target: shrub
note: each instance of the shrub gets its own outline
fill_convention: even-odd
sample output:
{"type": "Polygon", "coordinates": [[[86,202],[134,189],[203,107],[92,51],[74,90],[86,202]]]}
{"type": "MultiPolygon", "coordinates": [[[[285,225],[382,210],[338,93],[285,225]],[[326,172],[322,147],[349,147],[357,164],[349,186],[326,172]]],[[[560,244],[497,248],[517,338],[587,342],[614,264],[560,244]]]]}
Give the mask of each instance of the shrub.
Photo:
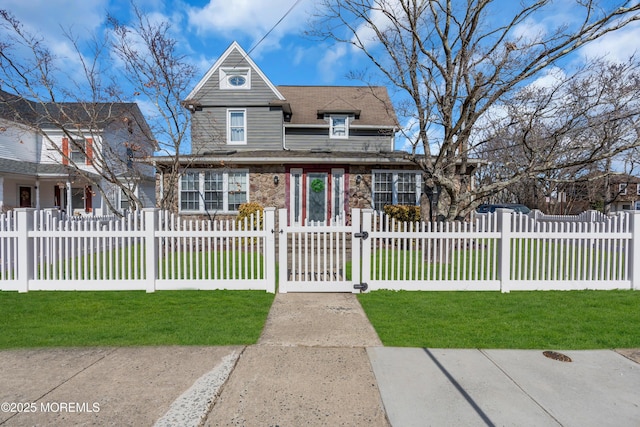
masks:
{"type": "Polygon", "coordinates": [[[239,213],[236,219],[236,224],[242,229],[244,229],[245,218],[247,218],[250,224],[250,229],[255,230],[262,229],[263,219],[263,213],[264,209],[262,205],[258,203],[254,202],[248,202],[240,205],[239,209],[239,213]]]}
{"type": "Polygon", "coordinates": [[[420,206],[393,205],[385,205],[383,209],[385,214],[391,218],[393,218],[397,221],[406,222],[420,222],[420,206]]]}

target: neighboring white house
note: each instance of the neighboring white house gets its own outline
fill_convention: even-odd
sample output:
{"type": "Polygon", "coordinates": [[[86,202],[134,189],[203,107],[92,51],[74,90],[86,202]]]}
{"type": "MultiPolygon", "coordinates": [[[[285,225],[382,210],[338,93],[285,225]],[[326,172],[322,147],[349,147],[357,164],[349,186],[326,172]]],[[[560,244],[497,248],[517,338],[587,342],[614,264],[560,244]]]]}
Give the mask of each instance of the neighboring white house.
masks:
{"type": "Polygon", "coordinates": [[[126,184],[145,207],[155,207],[155,183],[153,167],[137,162],[136,158],[151,156],[156,148],[148,126],[136,103],[109,103],[90,104],[66,103],[48,104],[36,103],[0,90],[0,210],[4,211],[19,207],[56,208],[78,215],[103,215],[111,213],[103,198],[102,191],[116,211],[127,209],[130,204],[129,196],[118,185],[111,182],[116,179],[126,184]],[[109,174],[99,173],[107,169],[109,174]]]}

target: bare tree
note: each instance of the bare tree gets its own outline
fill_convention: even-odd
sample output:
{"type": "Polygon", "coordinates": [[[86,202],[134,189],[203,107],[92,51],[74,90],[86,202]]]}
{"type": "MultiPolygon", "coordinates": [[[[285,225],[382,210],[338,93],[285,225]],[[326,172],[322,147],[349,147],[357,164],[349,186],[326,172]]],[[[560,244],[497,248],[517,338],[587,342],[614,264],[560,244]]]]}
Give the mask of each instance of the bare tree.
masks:
{"type": "Polygon", "coordinates": [[[640,64],[633,58],[625,63],[608,63],[604,61],[595,61],[578,73],[557,79],[552,85],[543,87],[529,86],[519,91],[503,105],[502,120],[491,120],[491,127],[478,132],[484,141],[474,147],[480,157],[486,160],[487,165],[480,175],[476,196],[486,197],[498,190],[503,194],[509,192],[523,195],[531,192],[540,199],[562,199],[565,209],[568,184],[581,181],[604,185],[598,196],[603,202],[604,210],[615,198],[616,194],[607,194],[610,188],[608,177],[614,173],[624,172],[631,173],[634,167],[633,156],[639,143],[640,119],[640,64]],[[512,182],[508,189],[502,186],[503,181],[512,182]]]}
{"type": "Polygon", "coordinates": [[[13,108],[13,119],[33,129],[48,138],[47,128],[53,128],[63,132],[75,151],[81,151],[90,162],[90,170],[78,164],[65,148],[49,140],[51,146],[76,175],[81,176],[94,184],[111,210],[116,211],[107,189],[102,188],[101,182],[109,183],[127,195],[137,208],[143,204],[136,194],[136,186],[144,174],[153,176],[152,154],[159,151],[175,159],[164,179],[171,184],[165,186],[158,202],[161,207],[173,206],[179,173],[179,158],[189,140],[190,114],[181,104],[193,82],[196,69],[177,49],[177,42],[170,34],[171,26],[169,22],[152,20],[133,3],[134,23],[122,22],[112,16],[107,17],[108,28],[103,38],[94,37],[82,46],[69,28],[64,33],[76,58],[72,74],[57,65],[68,58],[56,58],[41,36],[28,33],[17,19],[5,10],[0,10],[0,24],[5,36],[0,44],[0,79],[3,88],[21,96],[22,103],[5,103],[5,108],[13,108]],[[98,141],[105,126],[117,124],[128,133],[123,144],[112,145],[102,144],[101,150],[74,142],[88,138],[98,141]],[[146,121],[134,101],[143,103],[146,121]]]}
{"type": "Polygon", "coordinates": [[[187,148],[186,146],[190,139],[191,114],[182,104],[192,87],[197,70],[187,58],[179,53],[177,47],[177,40],[170,36],[171,24],[165,21],[153,21],[135,5],[132,5],[136,22],[129,25],[120,21],[112,15],[108,17],[113,37],[112,49],[115,55],[124,65],[124,76],[134,90],[135,97],[141,96],[153,104],[153,112],[149,111],[153,131],[157,139],[160,153],[172,158],[171,164],[163,166],[158,204],[160,208],[169,209],[177,207],[177,195],[176,191],[180,175],[181,155],[187,148]]]}
{"type": "MultiPolygon", "coordinates": [[[[490,127],[493,119],[503,126],[505,118],[495,110],[509,107],[517,109],[518,101],[530,103],[532,93],[522,96],[523,87],[542,75],[568,55],[585,45],[640,19],[640,5],[633,1],[599,3],[595,1],[576,0],[572,14],[576,22],[533,34],[523,31],[528,22],[544,14],[554,13],[553,2],[545,0],[521,2],[517,5],[489,0],[470,0],[463,2],[452,0],[323,0],[309,35],[344,43],[367,56],[376,69],[397,91],[397,112],[413,125],[404,132],[413,149],[408,157],[422,168],[424,187],[422,205],[423,214],[428,211],[427,197],[432,197],[440,188],[443,196],[439,198],[438,211],[449,219],[463,216],[475,207],[481,194],[493,194],[523,179],[541,173],[533,167],[516,176],[510,175],[486,188],[475,191],[471,188],[470,177],[476,145],[485,141],[475,137],[479,132],[490,127]]],[[[520,132],[531,131],[539,123],[522,121],[516,124],[520,132]]],[[[558,140],[556,150],[563,150],[566,159],[577,150],[566,151],[571,145],[558,140]]],[[[614,150],[606,154],[597,154],[600,159],[613,155],[614,150]]],[[[529,165],[536,165],[538,160],[534,155],[529,165]]],[[[557,155],[556,160],[562,162],[563,156],[557,155]]]]}

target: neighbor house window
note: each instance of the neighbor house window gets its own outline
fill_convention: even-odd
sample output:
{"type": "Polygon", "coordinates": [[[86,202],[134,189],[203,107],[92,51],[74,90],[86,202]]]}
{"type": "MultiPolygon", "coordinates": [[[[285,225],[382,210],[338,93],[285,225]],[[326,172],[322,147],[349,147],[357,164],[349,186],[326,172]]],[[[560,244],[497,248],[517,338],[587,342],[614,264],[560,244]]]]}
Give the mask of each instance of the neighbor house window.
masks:
{"type": "Polygon", "coordinates": [[[83,139],[74,139],[70,147],[70,157],[73,162],[77,164],[84,164],[86,161],[86,141],[83,139]]]}
{"type": "MultiPolygon", "coordinates": [[[[119,207],[121,212],[127,211],[131,209],[132,206],[134,206],[134,200],[128,196],[126,191],[122,188],[120,188],[119,203],[119,207]]],[[[134,196],[138,198],[138,190],[136,187],[133,191],[134,196]]]]}
{"type": "Polygon", "coordinates": [[[70,161],[77,165],[86,164],[90,164],[93,156],[93,142],[92,138],[83,138],[79,136],[78,137],[70,140],[69,138],[62,138],[62,164],[68,165],[70,161]]]}
{"type": "Polygon", "coordinates": [[[235,212],[239,210],[239,206],[248,201],[248,170],[235,170],[233,171],[202,171],[185,173],[181,178],[180,209],[185,212],[208,212],[212,211],[235,212]]]}
{"type": "Polygon", "coordinates": [[[420,185],[421,177],[420,172],[408,171],[373,171],[372,187],[373,193],[373,206],[375,210],[382,211],[385,205],[418,205],[420,196],[420,185]]]}
{"type": "Polygon", "coordinates": [[[348,128],[348,124],[349,118],[345,115],[330,115],[330,138],[342,139],[346,139],[349,135],[348,128]]]}
{"type": "Polygon", "coordinates": [[[227,119],[227,140],[228,144],[247,144],[246,135],[246,110],[228,110],[227,119]]]}
{"type": "Polygon", "coordinates": [[[619,184],[619,194],[624,195],[628,194],[627,193],[627,185],[626,183],[623,183],[619,184]]]}

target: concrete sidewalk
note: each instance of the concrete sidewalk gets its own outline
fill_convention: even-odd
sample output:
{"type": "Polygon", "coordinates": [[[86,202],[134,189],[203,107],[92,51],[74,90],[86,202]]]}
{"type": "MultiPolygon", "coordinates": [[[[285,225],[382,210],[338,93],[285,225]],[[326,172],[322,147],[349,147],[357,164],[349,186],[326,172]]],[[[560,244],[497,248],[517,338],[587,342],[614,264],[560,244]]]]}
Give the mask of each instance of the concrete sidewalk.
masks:
{"type": "Polygon", "coordinates": [[[81,425],[182,426],[388,426],[495,425],[640,426],[640,351],[561,351],[572,359],[572,363],[545,358],[541,351],[420,349],[383,347],[354,295],[348,294],[277,294],[259,343],[249,347],[160,347],[20,350],[0,352],[0,426],[60,426],[81,425]]]}

